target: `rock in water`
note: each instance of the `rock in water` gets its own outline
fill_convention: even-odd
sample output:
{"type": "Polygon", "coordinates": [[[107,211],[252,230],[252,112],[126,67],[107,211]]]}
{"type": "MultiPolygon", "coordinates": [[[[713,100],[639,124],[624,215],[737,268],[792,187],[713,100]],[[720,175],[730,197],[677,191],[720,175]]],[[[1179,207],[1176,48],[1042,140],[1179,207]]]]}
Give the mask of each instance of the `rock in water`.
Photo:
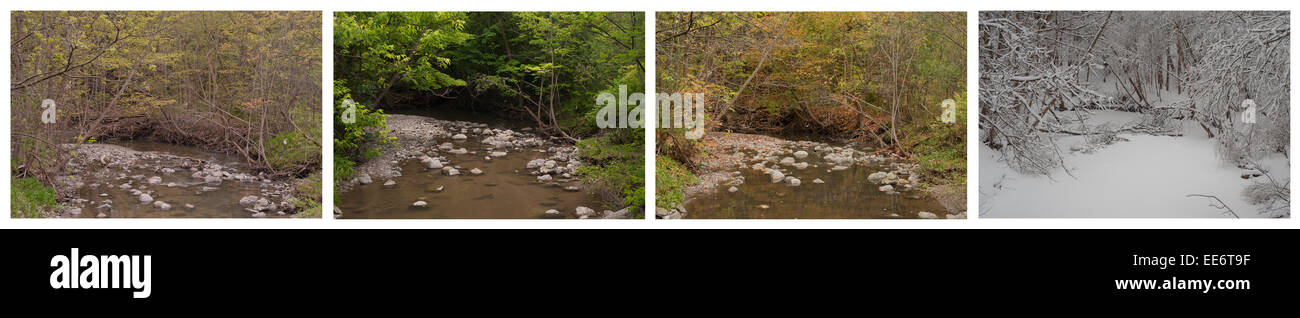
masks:
{"type": "Polygon", "coordinates": [[[537,177],[538,182],[544,183],[552,181],[552,177],[549,175],[542,175],[537,177]]]}
{"type": "Polygon", "coordinates": [[[427,202],[423,201],[415,201],[412,205],[412,207],[418,207],[420,208],[427,207],[427,202]]]}
{"type": "Polygon", "coordinates": [[[459,170],[453,167],[444,167],[443,170],[444,173],[449,176],[455,176],[460,174],[459,170]]]}
{"type": "Polygon", "coordinates": [[[921,211],[923,212],[918,212],[918,218],[927,219],[936,219],[939,217],[934,213],[929,212],[921,211]]]}
{"type": "Polygon", "coordinates": [[[397,183],[393,180],[388,180],[382,185],[389,187],[397,185],[397,183]]]}
{"type": "Polygon", "coordinates": [[[483,174],[483,171],[477,168],[474,168],[470,170],[471,175],[478,176],[483,174]]]}
{"type": "Polygon", "coordinates": [[[808,155],[809,154],[805,151],[801,150],[794,153],[794,156],[799,159],[803,159],[807,157],[808,155]]]}
{"type": "Polygon", "coordinates": [[[739,189],[736,187],[733,186],[729,188],[728,191],[733,193],[738,191],[739,189]]]}
{"type": "Polygon", "coordinates": [[[576,214],[580,217],[588,217],[594,215],[596,212],[592,209],[582,206],[580,206],[576,208],[576,214]]]}
{"type": "Polygon", "coordinates": [[[879,187],[879,191],[886,192],[890,192],[894,191],[894,189],[892,185],[886,185],[879,187]]]}
{"type": "Polygon", "coordinates": [[[815,184],[823,184],[826,183],[822,180],[818,178],[811,181],[815,184]]]}
{"type": "Polygon", "coordinates": [[[791,166],[795,167],[797,169],[801,170],[806,169],[809,165],[808,163],[804,162],[799,162],[801,163],[796,163],[791,166]]]}
{"type": "Polygon", "coordinates": [[[370,175],[364,173],[357,176],[357,180],[360,184],[364,185],[372,183],[373,181],[370,175]]]}
{"type": "Polygon", "coordinates": [[[874,183],[879,183],[883,181],[886,177],[888,173],[881,171],[880,172],[876,172],[869,175],[868,177],[868,181],[874,183]]]}
{"type": "Polygon", "coordinates": [[[169,210],[171,209],[171,205],[166,203],[163,201],[154,201],[153,205],[158,208],[162,210],[169,210]]]}
{"type": "Polygon", "coordinates": [[[161,177],[157,176],[154,176],[149,178],[148,177],[147,181],[149,184],[154,185],[160,184],[162,181],[161,177]]]}
{"type": "Polygon", "coordinates": [[[439,159],[433,158],[428,158],[428,160],[422,160],[422,163],[424,163],[428,169],[434,170],[443,168],[443,165],[439,159]]]}
{"type": "Polygon", "coordinates": [[[206,184],[215,185],[219,185],[223,182],[222,181],[221,177],[210,175],[205,177],[204,176],[204,181],[206,184]]]}
{"type": "Polygon", "coordinates": [[[797,178],[794,178],[792,177],[788,179],[788,184],[791,186],[797,186],[801,185],[801,181],[797,178]]]}
{"type": "Polygon", "coordinates": [[[835,165],[831,170],[833,171],[837,171],[846,170],[850,168],[848,166],[840,165],[835,165]]]}
{"type": "Polygon", "coordinates": [[[558,215],[561,213],[557,210],[551,209],[544,212],[547,215],[558,215]]]}
{"type": "Polygon", "coordinates": [[[250,195],[248,196],[242,197],[239,201],[239,205],[246,207],[251,207],[257,203],[260,198],[256,196],[250,195]]]}
{"type": "Polygon", "coordinates": [[[795,159],[792,157],[783,157],[785,158],[781,159],[780,164],[785,165],[792,165],[795,163],[795,159]]]}
{"type": "Polygon", "coordinates": [[[139,201],[143,203],[149,203],[153,201],[155,199],[150,196],[150,195],[146,193],[143,193],[139,195],[139,201]]]}
{"type": "Polygon", "coordinates": [[[463,140],[467,139],[467,136],[463,134],[456,134],[451,138],[454,140],[463,140]]]}
{"type": "Polygon", "coordinates": [[[785,175],[779,171],[774,169],[769,169],[768,172],[771,178],[771,183],[775,183],[783,181],[785,177],[785,175]]]}
{"type": "Polygon", "coordinates": [[[507,153],[502,151],[493,151],[495,152],[491,152],[490,155],[492,157],[503,157],[507,155],[507,153]]]}

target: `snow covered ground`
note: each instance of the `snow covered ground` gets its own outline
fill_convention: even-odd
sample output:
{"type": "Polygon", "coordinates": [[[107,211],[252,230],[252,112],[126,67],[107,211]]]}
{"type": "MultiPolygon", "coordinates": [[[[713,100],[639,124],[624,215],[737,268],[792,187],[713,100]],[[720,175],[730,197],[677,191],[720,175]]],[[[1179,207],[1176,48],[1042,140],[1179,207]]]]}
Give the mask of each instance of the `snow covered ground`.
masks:
{"type": "MultiPolygon", "coordinates": [[[[1241,194],[1244,188],[1255,182],[1266,182],[1267,178],[1241,179],[1244,170],[1217,159],[1215,143],[1195,123],[1185,122],[1183,126],[1184,137],[1173,137],[1122,133],[1118,135],[1129,140],[1117,142],[1089,154],[1071,151],[1071,146],[1085,142],[1086,137],[1066,135],[1057,138],[1057,143],[1072,176],[1057,168],[1050,176],[1027,176],[1014,171],[1001,160],[1002,154],[982,144],[980,153],[980,217],[999,218],[1048,217],[1087,218],[1097,217],[1204,218],[1233,217],[1225,211],[1208,205],[1217,202],[1209,198],[1186,196],[1191,194],[1216,195],[1242,218],[1262,217],[1257,206],[1249,205],[1241,194]]],[[[1114,111],[1094,112],[1088,122],[1090,126],[1105,122],[1112,122],[1117,128],[1124,123],[1137,119],[1142,114],[1114,111]]],[[[1280,154],[1263,160],[1259,163],[1283,184],[1290,178],[1289,160],[1280,154]]]]}

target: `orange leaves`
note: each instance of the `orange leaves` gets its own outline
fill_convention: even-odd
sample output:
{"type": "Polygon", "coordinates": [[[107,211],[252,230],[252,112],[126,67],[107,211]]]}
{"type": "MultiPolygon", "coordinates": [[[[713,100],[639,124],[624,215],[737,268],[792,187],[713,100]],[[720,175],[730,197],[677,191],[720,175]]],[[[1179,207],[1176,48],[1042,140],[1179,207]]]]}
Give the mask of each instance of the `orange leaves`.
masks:
{"type": "Polygon", "coordinates": [[[259,111],[268,103],[264,98],[259,97],[252,100],[239,103],[242,110],[249,111],[259,111]]]}

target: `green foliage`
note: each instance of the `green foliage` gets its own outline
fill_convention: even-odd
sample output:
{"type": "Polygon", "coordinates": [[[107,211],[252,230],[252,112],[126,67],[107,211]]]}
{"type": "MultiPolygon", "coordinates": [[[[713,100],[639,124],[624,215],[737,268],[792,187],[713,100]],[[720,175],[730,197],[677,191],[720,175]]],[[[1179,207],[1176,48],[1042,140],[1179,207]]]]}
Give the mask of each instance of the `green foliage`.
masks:
{"type": "Polygon", "coordinates": [[[920,164],[927,182],[965,184],[967,167],[966,153],[966,111],[967,107],[966,92],[962,91],[951,98],[956,102],[956,122],[951,124],[939,122],[937,118],[925,126],[918,135],[925,136],[912,148],[918,155],[916,160],[920,164]]]}
{"type": "Polygon", "coordinates": [[[447,48],[470,40],[471,35],[461,31],[465,26],[466,13],[457,12],[339,12],[335,14],[336,79],[343,79],[355,84],[355,92],[367,103],[381,103],[385,93],[399,81],[411,89],[418,91],[429,92],[446,87],[465,86],[465,81],[454,78],[443,72],[453,61],[444,55],[447,48]]]}
{"type": "Polygon", "coordinates": [[[313,173],[307,177],[296,181],[297,184],[293,195],[289,200],[290,203],[302,209],[294,216],[300,218],[320,218],[322,210],[321,202],[322,182],[320,173],[313,173]]]}
{"type": "Polygon", "coordinates": [[[355,163],[346,157],[336,154],[334,158],[334,175],[336,180],[344,180],[351,179],[354,175],[354,171],[355,163]]]}
{"type": "Polygon", "coordinates": [[[682,164],[673,159],[662,156],[656,156],[656,207],[666,208],[670,209],[683,202],[684,198],[684,189],[689,186],[698,182],[698,178],[689,170],[685,168],[682,164]]]}
{"type": "Polygon", "coordinates": [[[47,212],[52,212],[62,208],[62,206],[56,202],[57,194],[53,188],[44,185],[34,178],[11,178],[11,216],[17,218],[40,218],[47,212]]]}
{"type": "Polygon", "coordinates": [[[345,180],[339,178],[351,176],[351,163],[379,156],[383,146],[394,143],[395,138],[387,136],[387,117],[382,110],[372,110],[364,105],[355,102],[350,104],[344,102],[351,99],[349,91],[341,80],[334,81],[335,89],[334,148],[336,161],[336,180],[345,180]],[[339,157],[346,159],[348,173],[339,175],[339,157]],[[354,114],[352,123],[344,122],[343,117],[354,114]]]}
{"type": "Polygon", "coordinates": [[[286,131],[272,137],[267,143],[267,160],[275,170],[286,170],[298,167],[310,167],[314,163],[321,163],[321,148],[318,141],[321,135],[321,124],[319,120],[319,114],[312,114],[310,110],[305,107],[293,108],[291,117],[294,122],[294,126],[303,129],[286,131]]]}
{"type": "Polygon", "coordinates": [[[578,172],[586,183],[598,185],[616,192],[622,200],[613,206],[629,206],[632,213],[641,212],[645,201],[644,178],[644,148],[643,129],[623,129],[579,141],[576,146],[587,164],[579,168],[578,172]],[[630,140],[637,140],[641,142],[634,142],[630,140]]]}

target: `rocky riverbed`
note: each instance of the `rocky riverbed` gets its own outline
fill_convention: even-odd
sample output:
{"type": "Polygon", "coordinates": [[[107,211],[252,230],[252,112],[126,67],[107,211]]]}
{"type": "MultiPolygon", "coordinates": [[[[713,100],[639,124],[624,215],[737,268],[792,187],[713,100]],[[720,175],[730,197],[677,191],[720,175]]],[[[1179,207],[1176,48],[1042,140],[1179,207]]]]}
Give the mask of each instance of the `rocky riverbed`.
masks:
{"type": "Polygon", "coordinates": [[[560,138],[539,136],[527,128],[515,130],[475,122],[443,120],[425,116],[393,114],[388,119],[389,136],[396,138],[396,145],[381,150],[382,155],[354,167],[354,177],[337,185],[341,194],[335,214],[342,218],[625,218],[630,216],[628,209],[596,211],[600,203],[576,174],[582,163],[574,146],[560,138]]]}
{"type": "Polygon", "coordinates": [[[940,202],[936,199],[955,201],[954,195],[931,195],[933,190],[921,189],[917,173],[918,166],[894,155],[880,155],[857,149],[851,145],[837,146],[822,142],[786,140],[762,135],[710,133],[703,138],[705,158],[698,160],[705,172],[698,174],[700,182],[685,189],[686,203],[673,207],[658,207],[655,215],[660,218],[960,218],[966,218],[964,202],[940,202]]]}
{"type": "Polygon", "coordinates": [[[292,203],[293,182],[271,180],[260,174],[252,174],[229,163],[219,163],[207,158],[199,158],[156,151],[143,151],[112,144],[85,144],[81,145],[63,145],[73,153],[73,158],[66,163],[64,173],[55,177],[56,185],[66,193],[74,193],[73,197],[60,200],[64,208],[54,217],[133,217],[156,218],[181,217],[288,217],[301,210],[292,203]]]}

